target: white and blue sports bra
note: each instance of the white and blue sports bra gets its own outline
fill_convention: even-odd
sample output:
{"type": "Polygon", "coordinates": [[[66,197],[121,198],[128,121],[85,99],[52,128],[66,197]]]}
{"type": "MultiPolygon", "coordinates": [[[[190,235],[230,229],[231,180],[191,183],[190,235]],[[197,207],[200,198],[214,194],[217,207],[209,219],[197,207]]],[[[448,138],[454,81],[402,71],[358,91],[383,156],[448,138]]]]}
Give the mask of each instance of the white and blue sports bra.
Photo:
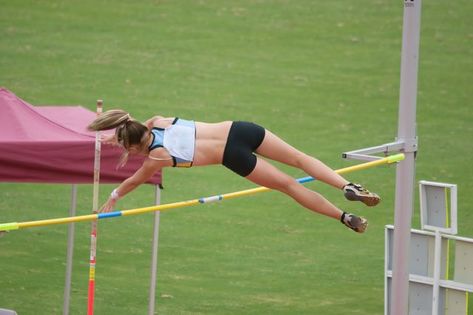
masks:
{"type": "Polygon", "coordinates": [[[173,167],[191,167],[194,159],[195,141],[196,130],[194,121],[180,119],[176,117],[173,121],[171,126],[164,128],[153,127],[151,133],[153,138],[149,147],[149,151],[159,147],[165,148],[171,156],[173,160],[173,167]]]}

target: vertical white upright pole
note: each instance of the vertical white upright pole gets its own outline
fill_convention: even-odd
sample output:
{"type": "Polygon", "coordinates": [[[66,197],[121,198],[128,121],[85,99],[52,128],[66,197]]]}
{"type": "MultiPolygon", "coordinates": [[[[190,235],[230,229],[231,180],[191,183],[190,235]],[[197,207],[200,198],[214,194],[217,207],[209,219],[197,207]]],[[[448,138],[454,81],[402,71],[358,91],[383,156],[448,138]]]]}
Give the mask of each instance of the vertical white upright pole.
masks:
{"type": "MultiPolygon", "coordinates": [[[[160,212],[158,210],[154,215],[153,241],[152,246],[151,272],[150,283],[149,296],[149,300],[148,315],[155,315],[155,304],[157,271],[158,255],[159,233],[160,216],[160,212]]],[[[155,185],[155,204],[157,205],[161,203],[161,194],[159,185],[155,185]]]]}
{"type": "Polygon", "coordinates": [[[391,308],[391,315],[406,315],[408,311],[409,265],[409,254],[410,234],[413,204],[415,173],[415,153],[417,149],[416,126],[416,113],[417,81],[419,49],[421,0],[404,0],[403,36],[402,45],[400,91],[398,134],[398,140],[404,141],[405,160],[398,164],[396,174],[395,221],[393,249],[393,274],[391,308]]]}
{"type": "MultiPolygon", "coordinates": [[[[75,227],[75,223],[70,223],[68,226],[67,256],[66,261],[65,290],[64,288],[64,292],[63,315],[69,315],[70,300],[71,284],[72,271],[73,259],[74,241],[75,227]]],[[[71,191],[71,203],[69,212],[69,216],[72,217],[76,215],[77,193],[77,184],[73,184],[71,191]]]]}
{"type": "MultiPolygon", "coordinates": [[[[96,258],[97,236],[97,220],[93,220],[91,226],[91,244],[90,249],[89,272],[88,300],[87,307],[87,315],[94,315],[95,284],[96,258]]],[[[99,188],[100,166],[101,147],[100,136],[100,132],[96,131],[95,148],[93,186],[93,213],[98,213],[99,207],[99,188]]],[[[97,116],[101,115],[103,106],[103,100],[97,100],[97,116]]]]}
{"type": "Polygon", "coordinates": [[[389,250],[389,231],[387,227],[385,227],[385,256],[384,265],[385,263],[384,270],[385,274],[384,275],[384,302],[385,300],[384,307],[384,315],[388,315],[389,313],[389,305],[388,303],[389,299],[388,292],[389,280],[388,276],[389,264],[390,255],[389,250]]]}
{"type": "Polygon", "coordinates": [[[441,244],[442,240],[440,232],[437,230],[435,233],[435,240],[434,263],[433,286],[432,312],[432,315],[438,315],[439,313],[440,286],[439,288],[441,268],[441,251],[442,249],[441,244]]]}

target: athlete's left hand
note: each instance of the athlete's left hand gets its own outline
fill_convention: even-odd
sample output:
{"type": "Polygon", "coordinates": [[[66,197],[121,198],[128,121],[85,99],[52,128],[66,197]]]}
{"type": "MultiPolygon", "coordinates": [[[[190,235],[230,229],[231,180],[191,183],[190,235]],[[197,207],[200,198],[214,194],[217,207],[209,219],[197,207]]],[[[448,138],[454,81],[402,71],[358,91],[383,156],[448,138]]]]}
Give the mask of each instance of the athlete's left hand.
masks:
{"type": "Polygon", "coordinates": [[[116,204],[116,200],[112,198],[109,198],[105,204],[99,209],[99,213],[107,213],[113,211],[115,204],[116,204]]]}

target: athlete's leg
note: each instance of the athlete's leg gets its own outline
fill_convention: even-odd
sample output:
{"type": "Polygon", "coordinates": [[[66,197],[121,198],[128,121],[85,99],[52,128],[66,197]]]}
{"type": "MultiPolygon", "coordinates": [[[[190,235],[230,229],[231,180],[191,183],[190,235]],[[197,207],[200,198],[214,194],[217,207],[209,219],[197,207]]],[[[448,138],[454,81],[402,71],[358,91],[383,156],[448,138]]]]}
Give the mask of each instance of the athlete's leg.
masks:
{"type": "Polygon", "coordinates": [[[257,158],[257,163],[255,168],[246,178],[259,185],[280,191],[290,196],[300,204],[308,209],[333,218],[338,220],[342,217],[343,212],[319,194],[306,188],[291,177],[284,173],[268,162],[261,158],[257,158]]]}
{"type": "Polygon", "coordinates": [[[309,175],[321,181],[340,189],[341,189],[350,182],[347,180],[319,160],[304,153],[296,149],[266,129],[265,137],[263,141],[256,151],[256,153],[268,158],[300,169],[309,175]]]}
{"type": "Polygon", "coordinates": [[[368,221],[364,217],[359,217],[353,214],[344,212],[339,209],[323,197],[317,193],[308,189],[286,174],[282,172],[268,162],[261,158],[257,158],[255,167],[251,173],[246,178],[257,184],[280,191],[290,196],[300,204],[308,209],[333,218],[338,220],[351,229],[359,233],[364,233],[368,225],[368,221]]]}

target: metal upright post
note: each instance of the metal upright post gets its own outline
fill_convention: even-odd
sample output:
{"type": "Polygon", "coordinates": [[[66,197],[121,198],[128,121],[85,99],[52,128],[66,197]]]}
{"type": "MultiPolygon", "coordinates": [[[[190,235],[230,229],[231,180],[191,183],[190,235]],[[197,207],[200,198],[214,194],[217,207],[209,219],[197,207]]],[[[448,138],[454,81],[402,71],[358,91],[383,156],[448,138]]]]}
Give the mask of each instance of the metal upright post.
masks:
{"type": "MultiPolygon", "coordinates": [[[[74,242],[75,227],[75,223],[70,223],[68,227],[67,256],[66,263],[65,287],[64,292],[63,315],[69,315],[71,285],[72,271],[73,260],[74,242]]],[[[77,195],[77,184],[73,184],[71,192],[71,204],[69,214],[70,218],[76,215],[77,195]]]]}
{"type": "MultiPolygon", "coordinates": [[[[154,215],[153,239],[152,246],[151,272],[149,294],[149,298],[148,315],[155,315],[155,305],[156,285],[157,273],[158,253],[159,235],[160,213],[158,210],[154,215]]],[[[160,185],[155,185],[155,204],[157,205],[161,204],[161,196],[160,185]]]]}
{"type": "Polygon", "coordinates": [[[407,315],[408,308],[409,268],[408,269],[410,236],[413,203],[415,172],[415,157],[417,150],[416,117],[417,82],[420,30],[421,0],[404,0],[404,7],[401,64],[399,110],[397,139],[393,142],[367,148],[342,153],[342,158],[365,160],[376,160],[381,158],[374,154],[381,153],[387,155],[392,152],[401,152],[405,154],[405,160],[401,161],[397,167],[396,174],[395,221],[393,248],[393,276],[390,305],[390,315],[407,315]]]}
{"type": "Polygon", "coordinates": [[[393,274],[391,308],[391,315],[406,315],[408,311],[409,283],[409,250],[415,175],[415,152],[417,151],[416,120],[417,81],[419,53],[420,25],[421,0],[404,0],[403,33],[401,63],[400,94],[398,130],[398,141],[404,142],[404,148],[405,160],[398,164],[396,174],[396,185],[393,254],[393,274]]]}

